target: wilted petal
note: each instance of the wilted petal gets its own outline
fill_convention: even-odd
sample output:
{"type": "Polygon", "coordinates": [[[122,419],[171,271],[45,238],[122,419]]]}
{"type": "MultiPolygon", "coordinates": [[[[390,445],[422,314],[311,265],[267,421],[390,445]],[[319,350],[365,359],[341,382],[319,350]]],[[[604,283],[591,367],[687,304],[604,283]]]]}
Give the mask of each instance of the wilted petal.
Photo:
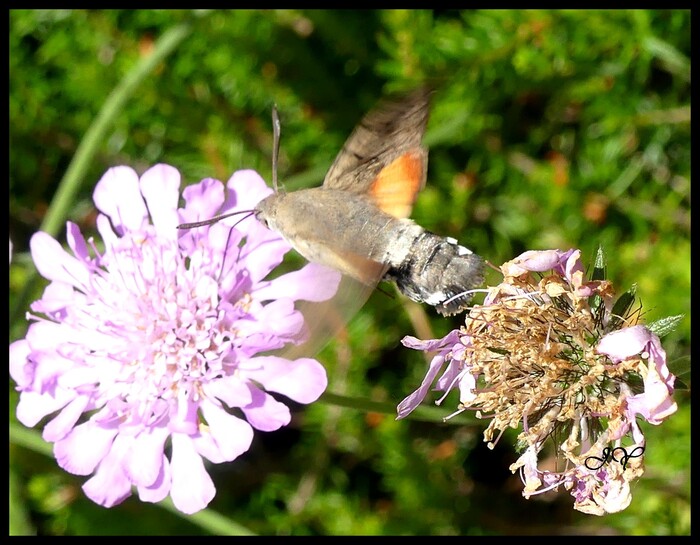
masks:
{"type": "Polygon", "coordinates": [[[542,272],[554,269],[561,266],[566,261],[573,250],[562,252],[559,250],[545,250],[539,251],[531,250],[523,253],[514,259],[503,264],[501,267],[504,276],[516,277],[529,272],[542,272]]]}
{"type": "Polygon", "coordinates": [[[404,418],[420,405],[427,394],[437,375],[443,367],[445,360],[445,356],[435,356],[431,361],[428,371],[419,388],[399,403],[397,407],[397,420],[404,418]]]}
{"type": "Polygon", "coordinates": [[[449,349],[460,342],[458,330],[452,330],[443,338],[431,340],[421,340],[411,336],[405,336],[401,341],[404,346],[414,349],[428,352],[437,351],[441,351],[445,349],[449,349]]]}
{"type": "Polygon", "coordinates": [[[612,332],[601,338],[597,346],[597,351],[608,356],[615,363],[622,361],[630,357],[640,354],[646,346],[651,340],[652,333],[645,327],[641,325],[637,325],[612,332]]]}
{"type": "Polygon", "coordinates": [[[461,380],[459,381],[460,403],[466,407],[470,406],[477,396],[476,391],[476,380],[477,378],[473,373],[466,372],[461,376],[461,380]]]}
{"type": "Polygon", "coordinates": [[[666,418],[677,411],[677,403],[672,399],[673,388],[669,388],[668,384],[661,378],[655,368],[651,367],[648,371],[647,375],[644,380],[644,392],[631,397],[627,399],[629,411],[633,414],[640,414],[650,423],[656,425],[660,424],[666,418]]]}

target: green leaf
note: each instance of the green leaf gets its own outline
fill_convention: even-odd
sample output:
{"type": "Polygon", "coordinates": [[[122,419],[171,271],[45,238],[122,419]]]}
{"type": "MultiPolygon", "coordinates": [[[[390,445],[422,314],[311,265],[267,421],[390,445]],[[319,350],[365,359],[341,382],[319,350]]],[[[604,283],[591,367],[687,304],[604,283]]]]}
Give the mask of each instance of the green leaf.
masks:
{"type": "Polygon", "coordinates": [[[591,276],[591,280],[604,280],[606,277],[606,262],[604,252],[601,244],[597,249],[593,271],[591,276]]]}
{"type": "Polygon", "coordinates": [[[671,316],[657,320],[647,325],[647,328],[661,338],[662,337],[676,329],[679,324],[685,316],[684,314],[678,314],[680,315],[671,316]]]}
{"type": "Polygon", "coordinates": [[[637,288],[636,284],[626,292],[620,296],[613,306],[611,313],[612,316],[608,325],[607,329],[611,331],[619,328],[628,312],[634,302],[637,288]]]}

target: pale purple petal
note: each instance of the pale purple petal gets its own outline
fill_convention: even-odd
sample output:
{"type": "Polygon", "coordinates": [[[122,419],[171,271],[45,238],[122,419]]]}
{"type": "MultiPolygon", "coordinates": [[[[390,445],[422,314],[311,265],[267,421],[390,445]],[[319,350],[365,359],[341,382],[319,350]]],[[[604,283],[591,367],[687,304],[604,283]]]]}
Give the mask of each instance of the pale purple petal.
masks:
{"type": "Polygon", "coordinates": [[[169,430],[162,426],[147,429],[137,435],[131,449],[124,455],[123,468],[132,483],[141,487],[151,487],[159,477],[163,477],[163,463],[168,460],[163,456],[164,444],[169,434],[169,430]]]}
{"type": "Polygon", "coordinates": [[[192,399],[189,392],[182,390],[178,394],[176,403],[171,406],[170,421],[170,427],[172,431],[181,434],[194,434],[198,432],[199,422],[197,413],[199,407],[197,402],[192,399]]]}
{"type": "Polygon", "coordinates": [[[645,327],[641,325],[637,325],[612,332],[601,338],[596,348],[599,353],[606,355],[614,362],[617,363],[633,356],[640,354],[651,340],[653,334],[645,327]]]}
{"type": "Polygon", "coordinates": [[[282,394],[297,402],[306,404],[317,400],[327,386],[327,377],[325,369],[318,361],[308,358],[302,358],[292,361],[274,356],[252,357],[251,362],[261,367],[260,369],[246,372],[247,376],[263,385],[266,390],[282,394]]]}
{"type": "Polygon", "coordinates": [[[21,396],[16,409],[16,415],[19,422],[28,427],[33,427],[48,415],[63,407],[77,395],[73,392],[57,392],[55,397],[51,397],[35,391],[24,391],[21,396]]]}
{"type": "Polygon", "coordinates": [[[221,206],[224,202],[224,186],[220,181],[212,178],[207,178],[198,183],[185,187],[182,194],[186,204],[181,213],[182,223],[189,223],[208,219],[218,214],[221,206]]]}
{"type": "Polygon", "coordinates": [[[173,239],[177,237],[177,226],[180,222],[177,211],[179,197],[180,173],[172,166],[164,164],[158,164],[147,170],[141,177],[139,183],[141,192],[145,200],[154,226],[159,236],[173,239]]]}
{"type": "Polygon", "coordinates": [[[118,436],[115,440],[113,445],[105,457],[100,463],[93,477],[84,483],[82,488],[86,495],[96,503],[105,507],[111,507],[120,503],[131,495],[131,483],[122,469],[123,458],[133,442],[131,437],[118,436]]]}
{"type": "Polygon", "coordinates": [[[227,182],[227,187],[235,192],[236,200],[234,207],[235,210],[252,210],[258,203],[258,202],[272,193],[272,191],[256,171],[252,170],[240,170],[235,172],[227,182]]]}
{"type": "Polygon", "coordinates": [[[304,319],[302,314],[295,309],[293,301],[288,299],[278,299],[267,304],[254,316],[254,320],[242,321],[237,324],[239,332],[255,339],[257,335],[262,336],[264,344],[269,344],[273,338],[285,339],[296,339],[304,330],[304,319]]]}
{"type": "Polygon", "coordinates": [[[106,248],[110,249],[114,247],[116,242],[120,240],[116,233],[114,231],[108,217],[102,214],[98,214],[96,221],[96,226],[99,234],[103,241],[106,248]]]}
{"type": "Polygon", "coordinates": [[[178,433],[172,433],[172,442],[171,472],[172,478],[171,497],[176,508],[186,514],[192,514],[207,507],[215,495],[216,490],[212,481],[204,466],[202,459],[195,449],[191,437],[178,433]]]}
{"type": "Polygon", "coordinates": [[[264,300],[286,297],[295,300],[303,300],[317,302],[328,300],[336,293],[342,276],[338,271],[318,264],[310,263],[301,269],[277,277],[255,292],[256,296],[264,300]]]}
{"type": "MultiPolygon", "coordinates": [[[[48,357],[54,360],[59,361],[65,359],[60,355],[50,353],[50,349],[65,338],[66,332],[57,322],[41,321],[30,324],[26,338],[32,348],[37,352],[49,352],[48,357]]],[[[78,333],[71,331],[70,334],[75,337],[78,333]]],[[[41,354],[42,356],[47,357],[47,355],[41,354]]],[[[59,372],[63,372],[62,368],[59,372]]]]}
{"type": "Polygon", "coordinates": [[[67,307],[76,302],[81,296],[73,287],[68,284],[60,282],[51,282],[45,289],[41,299],[36,301],[31,304],[32,311],[45,314],[50,315],[63,310],[67,307]]]}
{"type": "Polygon", "coordinates": [[[56,442],[54,446],[54,454],[60,467],[71,473],[78,475],[87,475],[93,472],[102,459],[109,453],[118,432],[116,428],[106,428],[96,425],[91,420],[75,427],[66,437],[56,442]]]}
{"type": "Polygon", "coordinates": [[[209,426],[211,434],[219,447],[224,460],[231,461],[235,459],[249,449],[253,438],[253,430],[248,422],[228,413],[222,408],[204,400],[201,405],[202,412],[209,426]]]}
{"type": "Polygon", "coordinates": [[[190,435],[194,448],[199,455],[204,458],[215,464],[223,463],[227,461],[226,457],[221,448],[214,437],[211,432],[204,428],[201,432],[195,435],[190,435]]]}
{"type": "Polygon", "coordinates": [[[257,429],[263,431],[274,431],[287,424],[291,421],[291,414],[287,406],[277,401],[270,395],[250,385],[252,396],[251,403],[241,408],[250,424],[257,429]]]}
{"type": "Polygon", "coordinates": [[[256,283],[262,280],[276,267],[282,262],[282,257],[290,248],[289,244],[275,232],[269,230],[258,224],[257,226],[253,226],[249,229],[255,235],[255,241],[249,241],[241,251],[240,255],[240,259],[244,260],[252,282],[256,283]]]}
{"type": "Polygon", "coordinates": [[[36,232],[30,240],[30,248],[35,265],[39,273],[47,279],[62,282],[83,289],[89,282],[89,273],[84,264],[66,252],[58,242],[45,232],[36,232]]]}
{"type": "Polygon", "coordinates": [[[156,503],[161,501],[167,497],[170,492],[171,484],[171,480],[170,463],[166,456],[160,453],[161,460],[159,473],[152,485],[148,486],[137,486],[138,495],[140,500],[147,502],[156,503]]]}
{"type": "Polygon", "coordinates": [[[89,406],[89,398],[85,397],[78,397],[66,405],[55,418],[50,421],[44,428],[42,435],[43,439],[48,442],[54,442],[64,438],[73,428],[83,412],[89,406]]]}
{"type": "Polygon", "coordinates": [[[211,382],[203,386],[205,394],[211,398],[216,398],[226,403],[228,407],[233,408],[248,405],[252,400],[252,395],[249,387],[237,376],[227,376],[211,382]]]}
{"type": "Polygon", "coordinates": [[[75,223],[68,221],[66,227],[66,235],[68,244],[76,257],[83,261],[89,261],[90,253],[87,244],[79,228],[75,223]]]}
{"type": "Polygon", "coordinates": [[[9,349],[9,367],[10,375],[17,384],[17,389],[21,391],[31,385],[34,377],[35,369],[35,362],[29,359],[32,349],[29,344],[25,339],[21,339],[10,344],[9,349]]]}
{"type": "Polygon", "coordinates": [[[140,192],[138,175],[131,167],[119,166],[109,169],[97,184],[93,194],[94,201],[98,209],[110,218],[118,233],[122,234],[127,231],[140,229],[148,217],[148,212],[140,192]]]}

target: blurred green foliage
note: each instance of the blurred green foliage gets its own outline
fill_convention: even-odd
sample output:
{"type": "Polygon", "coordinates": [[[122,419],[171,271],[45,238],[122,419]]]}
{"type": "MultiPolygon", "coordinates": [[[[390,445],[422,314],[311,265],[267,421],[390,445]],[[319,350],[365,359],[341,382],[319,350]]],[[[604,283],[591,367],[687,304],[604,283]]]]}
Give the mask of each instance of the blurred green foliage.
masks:
{"type": "MultiPolygon", "coordinates": [[[[140,171],[159,161],[177,166],[187,184],[212,176],[225,181],[238,168],[253,168],[271,180],[271,106],[277,103],[282,119],[280,174],[288,189],[318,184],[356,122],[382,94],[428,82],[437,89],[426,141],[430,148],[429,180],[412,217],[434,232],[455,237],[496,265],[527,249],[580,247],[592,265],[599,243],[606,250],[609,277],[621,293],[636,283],[647,321],[684,313],[678,328],[663,339],[671,363],[689,367],[690,334],[690,11],[276,10],[195,11],[177,10],[10,10],[10,235],[15,251],[10,272],[10,303],[32,280],[33,266],[27,254],[29,237],[37,230],[82,138],[109,95],[168,29],[185,23],[191,34],[144,80],[115,118],[82,180],[68,217],[88,233],[95,227],[91,188],[109,166],[128,164],[140,171]]],[[[517,457],[507,436],[490,452],[482,441],[483,422],[457,426],[414,421],[395,422],[392,416],[317,403],[297,410],[293,425],[274,433],[258,434],[250,451],[233,463],[211,468],[218,492],[211,509],[259,534],[433,534],[675,534],[690,534],[690,395],[679,391],[679,412],[658,428],[642,424],[647,437],[647,474],[634,486],[632,505],[623,513],[597,518],[573,512],[566,492],[523,500],[519,479],[506,469],[517,457]]],[[[131,498],[110,511],[90,503],[79,488],[84,479],[63,473],[48,454],[30,441],[11,444],[10,533],[69,534],[200,534],[218,530],[131,498]]],[[[344,332],[318,356],[329,370],[329,392],[396,404],[418,386],[427,367],[421,355],[399,345],[403,335],[417,334],[409,313],[422,310],[377,291],[344,332]]],[[[443,335],[460,321],[439,319],[428,308],[425,313],[433,336],[443,335]]],[[[25,334],[24,309],[11,317],[10,340],[25,334]]],[[[444,404],[445,415],[457,404],[451,396],[444,404]]],[[[11,421],[18,396],[10,392],[11,421]]]]}

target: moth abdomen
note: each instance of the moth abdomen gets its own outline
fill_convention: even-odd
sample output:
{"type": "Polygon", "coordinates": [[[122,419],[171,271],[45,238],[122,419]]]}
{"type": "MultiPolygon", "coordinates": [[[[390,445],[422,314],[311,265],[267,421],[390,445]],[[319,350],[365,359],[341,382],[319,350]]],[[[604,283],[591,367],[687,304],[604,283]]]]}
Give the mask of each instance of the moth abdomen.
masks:
{"type": "Polygon", "coordinates": [[[454,239],[442,237],[423,229],[414,240],[408,253],[400,263],[393,263],[384,279],[393,280],[401,292],[416,302],[423,302],[435,307],[440,314],[447,315],[455,314],[467,308],[472,296],[471,291],[483,282],[484,274],[484,260],[465,247],[458,244],[454,239]]]}

